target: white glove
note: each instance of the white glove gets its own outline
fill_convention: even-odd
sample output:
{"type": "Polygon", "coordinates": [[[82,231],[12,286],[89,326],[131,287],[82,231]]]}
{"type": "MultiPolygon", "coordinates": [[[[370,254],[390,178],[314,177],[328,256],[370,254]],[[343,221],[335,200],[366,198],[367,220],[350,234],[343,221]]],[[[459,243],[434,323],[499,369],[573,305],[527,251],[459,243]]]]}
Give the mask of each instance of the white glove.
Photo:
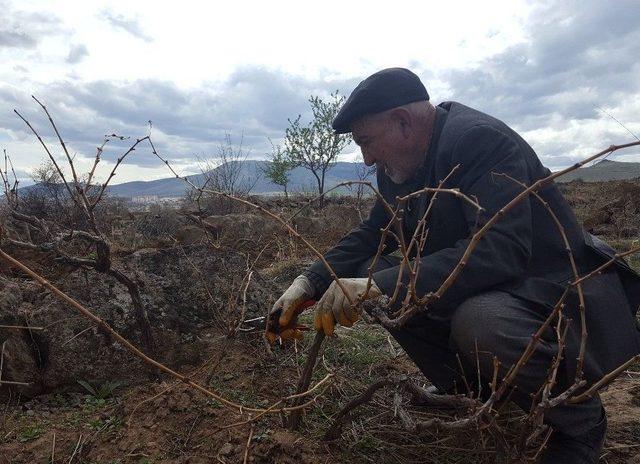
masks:
{"type": "Polygon", "coordinates": [[[316,306],[314,323],[316,330],[323,330],[327,336],[333,335],[335,324],[338,323],[346,327],[351,327],[359,318],[359,308],[352,307],[350,300],[356,302],[359,296],[363,294],[363,300],[377,297],[383,294],[373,280],[371,280],[371,285],[367,293],[367,286],[368,278],[343,278],[339,279],[349,298],[348,298],[334,280],[316,306]]]}

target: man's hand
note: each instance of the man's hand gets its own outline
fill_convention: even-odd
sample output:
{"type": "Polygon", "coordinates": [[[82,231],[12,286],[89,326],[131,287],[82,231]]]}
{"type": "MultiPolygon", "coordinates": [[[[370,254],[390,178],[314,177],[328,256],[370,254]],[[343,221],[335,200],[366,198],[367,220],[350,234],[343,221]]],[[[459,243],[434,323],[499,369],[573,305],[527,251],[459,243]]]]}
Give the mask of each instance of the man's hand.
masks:
{"type": "Polygon", "coordinates": [[[327,336],[333,335],[335,324],[338,323],[346,327],[351,327],[359,318],[358,310],[351,306],[350,299],[355,302],[361,294],[364,300],[380,296],[382,293],[373,280],[371,280],[371,285],[367,293],[367,286],[368,278],[341,278],[339,280],[346,292],[349,298],[344,293],[334,280],[331,284],[316,306],[314,323],[316,330],[323,330],[327,336]]]}
{"type": "Polygon", "coordinates": [[[280,298],[275,303],[268,318],[265,336],[272,345],[279,337],[283,340],[296,338],[297,339],[301,338],[302,332],[297,325],[297,316],[313,303],[312,298],[315,292],[315,290],[309,280],[303,275],[299,275],[293,282],[280,298]]]}

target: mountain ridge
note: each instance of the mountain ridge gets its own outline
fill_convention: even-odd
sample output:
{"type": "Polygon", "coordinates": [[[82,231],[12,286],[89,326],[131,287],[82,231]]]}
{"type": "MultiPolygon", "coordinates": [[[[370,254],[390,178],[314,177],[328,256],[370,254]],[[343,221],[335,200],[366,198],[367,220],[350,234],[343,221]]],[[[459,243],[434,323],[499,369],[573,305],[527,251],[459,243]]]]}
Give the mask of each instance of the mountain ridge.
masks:
{"type": "MultiPolygon", "coordinates": [[[[171,198],[182,197],[191,187],[182,179],[174,177],[146,181],[139,180],[110,185],[106,191],[110,196],[127,198],[153,196],[160,198],[171,198]]],[[[235,161],[231,163],[241,163],[238,179],[239,184],[253,185],[250,194],[276,194],[283,193],[282,187],[271,182],[262,173],[262,169],[268,161],[252,160],[235,161]]],[[[325,190],[345,181],[358,179],[358,171],[365,163],[338,162],[326,172],[325,181],[325,190]]],[[[298,166],[290,172],[290,182],[287,188],[289,192],[317,192],[317,183],[315,178],[309,170],[298,166]]],[[[198,186],[204,185],[207,176],[202,173],[189,175],[187,177],[192,183],[198,186]]],[[[37,188],[39,184],[35,184],[18,189],[22,194],[37,188]]],[[[375,174],[367,178],[375,185],[376,183],[375,174]]],[[[221,168],[217,167],[213,171],[221,168]]]]}
{"type": "MultiPolygon", "coordinates": [[[[139,180],[110,185],[107,193],[112,196],[128,198],[150,196],[156,196],[160,198],[173,198],[183,196],[191,187],[181,179],[173,177],[147,181],[139,180]]],[[[640,162],[624,162],[605,159],[594,164],[566,174],[556,179],[560,183],[576,181],[594,182],[616,180],[627,180],[640,177],[640,162]]],[[[238,178],[242,182],[250,184],[255,183],[250,193],[257,194],[278,194],[283,192],[282,187],[272,183],[262,174],[261,170],[268,161],[254,160],[234,161],[242,164],[238,178]]],[[[327,172],[325,182],[325,191],[341,182],[358,179],[358,170],[365,166],[362,162],[339,162],[327,172]]],[[[316,181],[310,171],[302,167],[298,167],[291,171],[291,180],[288,188],[288,192],[317,192],[317,187],[316,181]]],[[[203,185],[205,180],[205,174],[195,174],[187,176],[195,185],[203,185]]],[[[23,193],[33,188],[37,188],[38,184],[19,188],[23,193]]],[[[375,186],[376,182],[375,174],[368,178],[375,186]]]]}
{"type": "Polygon", "coordinates": [[[640,177],[640,162],[626,162],[604,159],[590,166],[581,168],[566,174],[556,179],[559,182],[564,183],[574,181],[594,182],[618,180],[628,180],[640,177]]]}

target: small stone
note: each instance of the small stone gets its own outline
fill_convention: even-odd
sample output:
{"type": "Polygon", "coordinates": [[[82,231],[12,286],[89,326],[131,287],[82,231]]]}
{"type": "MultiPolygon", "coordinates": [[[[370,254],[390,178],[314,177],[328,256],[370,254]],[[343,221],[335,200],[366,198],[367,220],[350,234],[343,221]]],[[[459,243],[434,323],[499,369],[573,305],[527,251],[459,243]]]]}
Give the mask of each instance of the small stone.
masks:
{"type": "Polygon", "coordinates": [[[34,411],[30,409],[31,410],[27,410],[26,413],[27,416],[34,416],[35,414],[35,412],[34,411]]]}
{"type": "Polygon", "coordinates": [[[220,448],[219,454],[223,456],[226,456],[232,453],[233,449],[233,445],[231,443],[227,442],[220,448]]]}

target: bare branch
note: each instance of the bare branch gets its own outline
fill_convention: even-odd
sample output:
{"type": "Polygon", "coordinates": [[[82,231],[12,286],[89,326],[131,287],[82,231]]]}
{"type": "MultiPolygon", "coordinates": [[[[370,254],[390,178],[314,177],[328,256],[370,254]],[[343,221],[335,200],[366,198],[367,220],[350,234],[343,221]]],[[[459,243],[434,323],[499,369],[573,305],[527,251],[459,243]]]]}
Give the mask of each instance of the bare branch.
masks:
{"type": "Polygon", "coordinates": [[[45,150],[49,158],[55,167],[64,185],[68,192],[71,199],[79,206],[81,206],[76,195],[75,196],[66,180],[63,172],[59,166],[53,155],[44,141],[39,134],[33,127],[28,120],[23,117],[15,108],[14,112],[22,119],[32,132],[37,138],[45,150]]]}
{"type": "Polygon", "coordinates": [[[65,154],[72,173],[75,187],[79,194],[81,191],[81,187],[79,181],[72,158],[69,153],[65,143],[60,134],[57,127],[44,104],[41,103],[36,97],[32,95],[32,97],[40,106],[43,110],[47,116],[62,147],[65,154]]]}
{"type": "Polygon", "coordinates": [[[112,170],[107,179],[102,186],[97,196],[94,201],[90,205],[90,209],[94,209],[96,205],[100,202],[109,183],[116,174],[116,171],[122,162],[129,154],[133,152],[140,143],[146,140],[150,142],[150,136],[147,136],[140,139],[137,139],[135,143],[121,156],[117,160],[112,170]]]}
{"type": "MultiPolygon", "coordinates": [[[[240,412],[255,413],[262,413],[265,409],[246,407],[229,400],[195,382],[188,377],[181,374],[173,370],[152,358],[146,355],[130,342],[114,330],[103,320],[88,310],[82,305],[62,291],[38,274],[33,271],[23,264],[0,249],[0,258],[12,266],[18,268],[51,292],[55,297],[71,306],[83,316],[97,324],[128,351],[140,359],[147,364],[181,381],[204,394],[218,401],[222,404],[229,408],[240,412]]],[[[279,414],[298,410],[306,407],[315,401],[315,399],[298,406],[286,407],[269,410],[270,413],[279,414]]],[[[302,395],[296,395],[297,398],[302,395]]]]}

